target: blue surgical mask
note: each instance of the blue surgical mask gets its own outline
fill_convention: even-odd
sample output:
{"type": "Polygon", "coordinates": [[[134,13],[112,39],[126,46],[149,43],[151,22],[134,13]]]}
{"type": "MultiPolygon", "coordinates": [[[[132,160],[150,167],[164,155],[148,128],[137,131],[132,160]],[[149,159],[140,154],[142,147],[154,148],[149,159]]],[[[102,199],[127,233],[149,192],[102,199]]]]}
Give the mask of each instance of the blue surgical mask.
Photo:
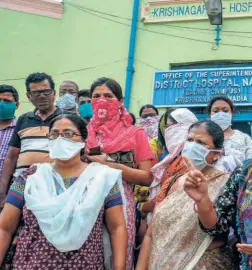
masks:
{"type": "MultiPolygon", "coordinates": [[[[69,110],[73,109],[76,105],[76,98],[75,96],[68,93],[67,93],[63,95],[59,98],[58,103],[62,109],[69,110]]],[[[57,102],[56,103],[57,105],[57,102]]]]}
{"type": "Polygon", "coordinates": [[[220,126],[223,131],[224,131],[230,127],[231,126],[232,116],[232,115],[226,112],[218,112],[211,115],[211,120],[220,126]]]}
{"type": "Polygon", "coordinates": [[[80,116],[84,118],[88,118],[93,116],[93,113],[91,103],[84,103],[78,106],[80,107],[78,108],[80,116]]]}
{"type": "Polygon", "coordinates": [[[212,166],[212,164],[208,164],[206,160],[207,157],[210,152],[221,152],[220,150],[210,149],[209,149],[202,145],[198,143],[194,142],[186,142],[184,148],[182,152],[182,157],[187,157],[192,163],[195,168],[195,169],[200,170],[204,169],[207,165],[210,166],[212,166]]]}
{"type": "Polygon", "coordinates": [[[61,102],[58,98],[58,100],[56,100],[56,106],[60,108],[62,108],[61,102]]]}
{"type": "Polygon", "coordinates": [[[0,101],[0,120],[10,120],[14,118],[16,107],[16,103],[12,102],[6,102],[0,101]]]}

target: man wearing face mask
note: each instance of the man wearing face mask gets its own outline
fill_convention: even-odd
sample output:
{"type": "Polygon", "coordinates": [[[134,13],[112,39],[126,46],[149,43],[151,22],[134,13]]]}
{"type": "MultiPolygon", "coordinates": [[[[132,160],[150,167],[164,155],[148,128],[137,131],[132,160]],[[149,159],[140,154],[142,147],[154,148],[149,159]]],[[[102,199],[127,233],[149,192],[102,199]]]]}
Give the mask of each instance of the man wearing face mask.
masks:
{"type": "Polygon", "coordinates": [[[59,98],[56,103],[56,105],[65,110],[70,111],[74,113],[76,113],[78,112],[77,108],[77,104],[79,88],[77,84],[75,82],[71,81],[65,81],[60,85],[59,92],[59,98]]]}
{"type": "Polygon", "coordinates": [[[81,117],[85,119],[88,124],[90,120],[93,115],[92,107],[91,105],[90,90],[87,90],[83,89],[78,92],[78,110],[81,117]]]}
{"type": "Polygon", "coordinates": [[[16,125],[15,111],[19,106],[19,95],[17,91],[13,86],[7,85],[0,85],[0,143],[1,147],[0,152],[0,178],[1,176],[2,170],[5,158],[7,154],[9,147],[9,143],[15,127],[16,125]]]}
{"type": "Polygon", "coordinates": [[[62,113],[70,113],[54,106],[55,98],[55,85],[51,77],[44,73],[34,73],[29,75],[26,81],[27,96],[29,100],[35,107],[35,111],[26,113],[19,117],[9,145],[10,145],[7,156],[6,156],[3,167],[0,184],[0,210],[4,202],[7,191],[14,172],[15,172],[15,176],[25,169],[30,167],[33,163],[49,162],[50,160],[48,152],[48,140],[47,136],[49,124],[52,119],[62,113]]]}

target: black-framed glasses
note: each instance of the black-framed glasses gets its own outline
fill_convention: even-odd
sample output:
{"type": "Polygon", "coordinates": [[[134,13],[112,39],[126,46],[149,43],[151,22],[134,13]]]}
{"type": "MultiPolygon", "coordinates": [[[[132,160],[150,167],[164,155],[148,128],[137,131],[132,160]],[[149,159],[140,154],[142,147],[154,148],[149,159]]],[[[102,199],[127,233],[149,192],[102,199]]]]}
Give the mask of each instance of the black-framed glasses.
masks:
{"type": "Polygon", "coordinates": [[[47,136],[49,140],[53,140],[58,138],[60,136],[64,138],[68,138],[69,139],[75,136],[80,136],[82,135],[78,133],[71,130],[66,130],[61,132],[53,131],[47,134],[47,136]]]}
{"type": "Polygon", "coordinates": [[[42,90],[39,90],[29,91],[30,95],[36,97],[42,94],[46,96],[51,95],[53,91],[52,89],[46,89],[42,90]]]}

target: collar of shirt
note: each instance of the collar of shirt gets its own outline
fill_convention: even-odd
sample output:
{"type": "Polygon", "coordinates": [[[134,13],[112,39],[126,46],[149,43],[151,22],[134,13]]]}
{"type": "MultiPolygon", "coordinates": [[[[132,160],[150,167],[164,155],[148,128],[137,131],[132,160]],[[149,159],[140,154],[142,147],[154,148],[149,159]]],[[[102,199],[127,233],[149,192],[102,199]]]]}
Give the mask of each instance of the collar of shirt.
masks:
{"type": "MultiPolygon", "coordinates": [[[[43,122],[46,121],[50,120],[57,116],[61,114],[66,113],[65,111],[58,107],[56,107],[55,111],[44,120],[43,122]]],[[[43,120],[39,117],[39,113],[37,109],[36,108],[33,112],[29,112],[28,115],[29,118],[35,119],[41,121],[43,120]]]]}
{"type": "Polygon", "coordinates": [[[0,130],[4,130],[8,128],[15,127],[17,122],[17,118],[13,118],[13,119],[9,125],[2,129],[0,127],[0,130]]]}

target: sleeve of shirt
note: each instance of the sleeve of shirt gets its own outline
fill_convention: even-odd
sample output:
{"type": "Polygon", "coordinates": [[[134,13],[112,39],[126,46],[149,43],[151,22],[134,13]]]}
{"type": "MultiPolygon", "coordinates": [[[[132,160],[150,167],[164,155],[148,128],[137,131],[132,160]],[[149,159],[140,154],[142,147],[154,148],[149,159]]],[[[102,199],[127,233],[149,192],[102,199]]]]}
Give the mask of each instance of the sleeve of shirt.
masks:
{"type": "Polygon", "coordinates": [[[20,128],[20,124],[22,120],[22,117],[20,117],[17,122],[12,136],[10,141],[9,146],[12,147],[21,148],[21,142],[20,137],[18,133],[20,128]]]}
{"type": "Polygon", "coordinates": [[[11,186],[7,195],[6,202],[7,203],[11,204],[16,207],[20,209],[22,209],[24,205],[25,201],[24,200],[24,192],[26,180],[29,175],[31,175],[36,172],[37,167],[35,166],[31,166],[31,167],[26,170],[25,170],[16,177],[13,178],[13,182],[11,186]]]}
{"type": "Polygon", "coordinates": [[[139,129],[136,133],[135,138],[136,142],[135,155],[135,159],[138,167],[141,161],[150,160],[155,160],[155,156],[151,149],[146,135],[142,129],[139,129]]]}
{"type": "Polygon", "coordinates": [[[238,192],[239,188],[239,184],[236,180],[241,177],[242,170],[242,166],[240,166],[236,168],[236,169],[231,175],[229,179],[221,193],[217,199],[214,205],[215,210],[217,215],[217,222],[215,226],[213,228],[209,229],[204,228],[202,224],[200,224],[201,227],[204,231],[212,236],[217,236],[223,234],[228,231],[232,224],[232,222],[235,218],[236,214],[236,208],[238,192]]]}
{"type": "Polygon", "coordinates": [[[251,159],[252,157],[252,141],[250,137],[246,134],[245,140],[246,144],[246,151],[245,153],[246,159],[251,159]]]}
{"type": "Polygon", "coordinates": [[[25,178],[23,174],[22,173],[18,176],[13,178],[13,182],[10,188],[6,199],[6,203],[12,204],[14,206],[20,209],[22,209],[24,205],[24,194],[25,182],[25,178]]]}
{"type": "Polygon", "coordinates": [[[105,200],[105,210],[115,206],[117,205],[121,205],[123,204],[122,201],[121,193],[119,188],[118,184],[115,184],[113,188],[111,189],[109,194],[108,195],[105,200]]]}

